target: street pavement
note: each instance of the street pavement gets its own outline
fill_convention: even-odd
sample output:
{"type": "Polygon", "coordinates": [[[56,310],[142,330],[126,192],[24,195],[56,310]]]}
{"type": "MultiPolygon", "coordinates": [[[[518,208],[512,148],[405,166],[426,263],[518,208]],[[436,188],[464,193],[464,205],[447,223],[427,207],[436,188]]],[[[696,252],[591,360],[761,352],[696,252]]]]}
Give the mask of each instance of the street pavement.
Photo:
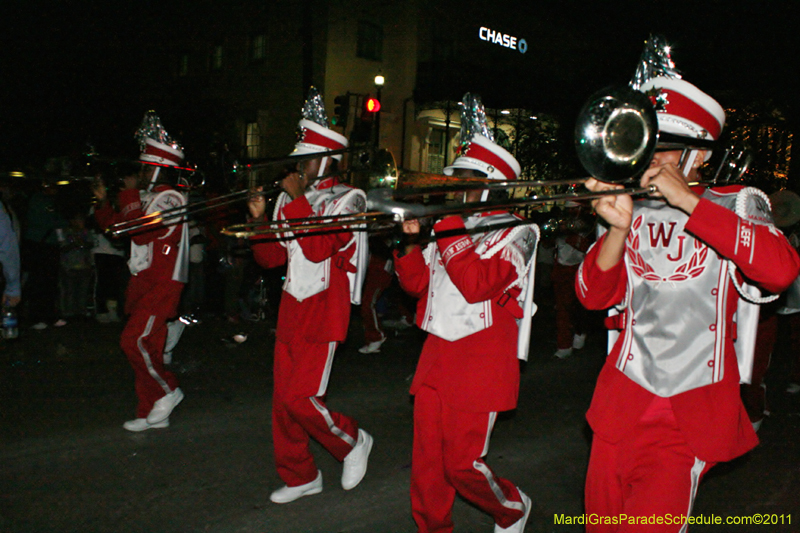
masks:
{"type": "MultiPolygon", "coordinates": [[[[19,339],[0,345],[0,533],[124,532],[303,533],[408,533],[416,531],[410,512],[409,491],[413,406],[407,392],[424,336],[415,328],[391,336],[378,354],[363,355],[356,350],[364,343],[358,315],[354,312],[349,339],[338,350],[328,390],[328,407],[355,417],[376,439],[365,481],[349,492],[340,486],[341,465],[315,443],[311,444],[324,478],[324,492],[283,506],[270,503],[269,493],[282,485],[273,466],[270,434],[271,372],[274,332],[269,321],[237,324],[211,317],[186,330],[172,365],[187,397],[170,418],[170,428],[132,434],[122,429],[122,423],[134,415],[133,374],[117,345],[122,324],[100,324],[87,320],[41,331],[23,329],[19,339]],[[241,345],[232,340],[237,332],[248,336],[241,345]]],[[[541,305],[534,324],[530,361],[524,365],[518,409],[498,417],[487,460],[497,473],[514,481],[533,499],[533,509],[526,532],[582,532],[584,527],[556,523],[556,517],[582,514],[582,492],[591,438],[584,417],[605,352],[603,331],[592,330],[585,348],[564,361],[551,357],[555,349],[553,317],[549,305],[541,305]]],[[[715,467],[700,486],[694,515],[734,517],[773,513],[784,525],[738,526],[696,526],[689,531],[751,532],[800,531],[800,397],[785,394],[787,368],[786,349],[780,342],[768,381],[772,414],[760,430],[762,445],[741,459],[715,467]]],[[[494,531],[490,517],[458,498],[453,511],[456,533],[484,533],[494,531]]]]}

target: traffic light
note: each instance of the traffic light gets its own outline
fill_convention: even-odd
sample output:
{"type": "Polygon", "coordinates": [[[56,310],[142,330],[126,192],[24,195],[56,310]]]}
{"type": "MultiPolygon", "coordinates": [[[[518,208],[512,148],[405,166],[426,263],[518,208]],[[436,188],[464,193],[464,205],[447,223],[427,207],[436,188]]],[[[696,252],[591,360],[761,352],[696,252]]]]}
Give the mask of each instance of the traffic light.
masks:
{"type": "Polygon", "coordinates": [[[376,113],[380,111],[381,106],[380,101],[376,98],[371,97],[366,99],[365,104],[365,111],[368,113],[376,113]]]}
{"type": "Polygon", "coordinates": [[[348,94],[336,96],[334,99],[334,116],[332,120],[332,124],[341,128],[344,129],[346,128],[349,112],[350,105],[349,104],[349,92],[348,94]]]}

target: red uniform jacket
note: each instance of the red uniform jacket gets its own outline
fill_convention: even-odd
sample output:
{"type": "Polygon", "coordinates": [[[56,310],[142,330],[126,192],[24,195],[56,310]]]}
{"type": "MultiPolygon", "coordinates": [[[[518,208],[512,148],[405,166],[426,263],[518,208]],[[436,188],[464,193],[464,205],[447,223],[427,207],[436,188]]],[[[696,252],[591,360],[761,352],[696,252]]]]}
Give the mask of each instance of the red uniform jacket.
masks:
{"type": "MultiPolygon", "coordinates": [[[[470,241],[465,248],[447,261],[446,270],[453,283],[469,303],[491,300],[494,320],[492,326],[452,342],[430,334],[425,342],[411,387],[411,394],[415,394],[423,382],[432,385],[439,391],[443,401],[453,408],[478,412],[496,412],[514,409],[517,404],[520,377],[519,362],[517,358],[517,326],[515,315],[519,310],[515,299],[520,289],[514,288],[507,296],[504,290],[518,278],[517,268],[498,254],[489,259],[481,259],[468,235],[439,238],[437,260],[441,260],[441,256],[448,247],[461,240],[470,241]]],[[[424,327],[420,323],[424,316],[428,297],[429,269],[419,247],[401,258],[395,251],[395,266],[401,286],[411,295],[420,299],[417,308],[417,326],[424,327]]],[[[460,217],[449,217],[434,225],[437,232],[464,227],[460,217]]]]}
{"type": "MultiPolygon", "coordinates": [[[[130,313],[134,306],[141,305],[140,299],[147,298],[147,294],[161,286],[174,284],[177,291],[184,284],[172,279],[178,257],[182,232],[177,228],[165,237],[171,228],[164,226],[155,226],[145,231],[133,231],[129,233],[132,241],[139,246],[153,243],[152,261],[149,267],[130,277],[126,302],[126,312],[130,313]]],[[[116,212],[109,203],[95,211],[95,217],[101,228],[105,229],[114,224],[135,219],[144,216],[139,191],[135,189],[122,189],[119,194],[120,211],[116,212]]],[[[171,188],[164,185],[154,187],[154,192],[161,192],[171,188]]],[[[173,316],[176,311],[156,310],[173,316]]]]}
{"type": "MultiPolygon", "coordinates": [[[[686,391],[669,398],[677,422],[690,447],[699,459],[712,462],[728,461],[744,453],[756,445],[758,441],[740,399],[739,374],[734,350],[735,330],[733,320],[738,298],[730,298],[726,312],[727,330],[724,346],[726,352],[724,378],[719,382],[686,391]]],[[[733,260],[740,272],[753,283],[770,292],[781,292],[794,280],[800,268],[800,258],[783,235],[771,226],[745,223],[733,212],[706,199],[701,200],[686,224],[686,231],[701,240],[723,257],[733,260]],[[753,246],[736,245],[743,225],[754,231],[753,246]]],[[[594,432],[605,441],[617,442],[632,429],[655,396],[630,379],[614,366],[619,354],[622,336],[608,357],[599,377],[587,418],[594,432]]],[[[588,309],[605,309],[621,303],[625,296],[628,281],[623,260],[608,271],[600,271],[595,262],[602,244],[603,238],[587,254],[576,280],[576,293],[588,309]]],[[[736,294],[736,289],[729,285],[730,294],[736,294]]],[[[676,301],[674,305],[687,305],[676,301]]]]}
{"type": "MultiPolygon", "coordinates": [[[[354,249],[342,250],[352,238],[352,232],[335,232],[297,237],[305,258],[316,263],[333,257],[330,278],[329,288],[300,302],[284,290],[282,294],[277,325],[277,339],[286,344],[298,335],[310,342],[321,343],[346,340],[351,310],[350,297],[350,288],[347,271],[342,265],[348,265],[354,249]]],[[[277,241],[266,241],[262,238],[252,236],[251,241],[255,260],[264,268],[273,268],[287,263],[287,250],[277,241]]],[[[283,210],[286,219],[300,219],[315,216],[312,208],[304,195],[287,204],[283,210]]],[[[302,231],[294,230],[295,235],[302,235],[302,231]]]]}

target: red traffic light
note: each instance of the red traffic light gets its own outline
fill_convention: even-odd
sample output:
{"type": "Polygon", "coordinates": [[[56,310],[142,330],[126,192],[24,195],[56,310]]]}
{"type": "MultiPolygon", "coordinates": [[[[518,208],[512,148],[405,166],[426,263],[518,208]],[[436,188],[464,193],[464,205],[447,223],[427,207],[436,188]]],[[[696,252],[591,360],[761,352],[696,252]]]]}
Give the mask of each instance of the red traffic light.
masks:
{"type": "Polygon", "coordinates": [[[381,107],[380,101],[376,98],[368,98],[365,103],[365,110],[371,113],[379,112],[381,107]]]}

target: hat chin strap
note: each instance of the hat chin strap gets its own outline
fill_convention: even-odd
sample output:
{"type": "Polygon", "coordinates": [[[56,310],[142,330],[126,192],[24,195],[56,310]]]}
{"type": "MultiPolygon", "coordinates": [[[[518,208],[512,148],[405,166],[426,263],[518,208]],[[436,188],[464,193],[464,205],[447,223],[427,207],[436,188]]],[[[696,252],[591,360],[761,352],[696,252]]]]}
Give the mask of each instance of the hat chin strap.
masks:
{"type": "Polygon", "coordinates": [[[329,156],[324,156],[321,161],[316,179],[320,179],[325,173],[325,169],[326,169],[329,158],[329,156]]]}
{"type": "MultiPolygon", "coordinates": [[[[481,196],[480,200],[481,202],[485,202],[488,200],[489,192],[491,192],[487,189],[481,192],[481,196]]],[[[467,201],[467,194],[466,190],[463,194],[462,202],[466,203],[467,201]]]]}
{"type": "Polygon", "coordinates": [[[160,172],[160,166],[156,166],[155,170],[148,186],[147,191],[152,191],[156,183],[158,176],[160,172]]]}
{"type": "MultiPolygon", "coordinates": [[[[688,156],[684,156],[685,160],[682,172],[686,177],[692,169],[694,162],[698,156],[699,150],[694,149],[689,152],[688,156]]],[[[684,150],[684,154],[686,153],[684,150]]]]}

